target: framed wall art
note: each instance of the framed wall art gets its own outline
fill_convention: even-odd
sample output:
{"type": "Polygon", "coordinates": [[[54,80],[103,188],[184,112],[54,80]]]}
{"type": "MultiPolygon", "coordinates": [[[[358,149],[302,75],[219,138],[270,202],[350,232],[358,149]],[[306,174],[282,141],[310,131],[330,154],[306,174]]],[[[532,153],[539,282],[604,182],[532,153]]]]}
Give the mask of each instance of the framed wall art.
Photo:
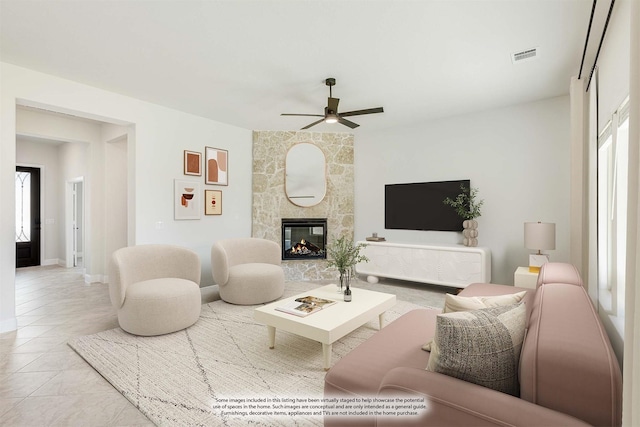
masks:
{"type": "Polygon", "coordinates": [[[209,147],[205,147],[205,184],[220,185],[228,185],[228,151],[226,150],[209,147]]]}
{"type": "Polygon", "coordinates": [[[202,154],[199,152],[184,150],[184,174],[187,175],[202,176],[201,166],[201,162],[202,154]]]}
{"type": "Polygon", "coordinates": [[[195,220],[200,219],[201,213],[201,200],[200,183],[192,181],[175,179],[174,182],[174,220],[195,220]]]}
{"type": "Polygon", "coordinates": [[[205,215],[222,215],[222,191],[216,190],[205,190],[205,215]]]}

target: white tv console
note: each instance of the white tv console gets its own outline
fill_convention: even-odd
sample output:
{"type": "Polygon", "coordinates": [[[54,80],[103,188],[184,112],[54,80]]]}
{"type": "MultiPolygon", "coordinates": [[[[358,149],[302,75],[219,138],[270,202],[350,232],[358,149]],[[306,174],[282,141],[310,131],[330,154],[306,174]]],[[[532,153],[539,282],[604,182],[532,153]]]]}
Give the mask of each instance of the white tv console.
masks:
{"type": "Polygon", "coordinates": [[[491,254],[489,248],[475,247],[468,247],[461,245],[419,245],[382,242],[360,241],[367,246],[361,251],[370,261],[366,263],[357,263],[356,268],[357,273],[377,277],[383,277],[461,288],[475,282],[489,283],[491,279],[491,254]]]}

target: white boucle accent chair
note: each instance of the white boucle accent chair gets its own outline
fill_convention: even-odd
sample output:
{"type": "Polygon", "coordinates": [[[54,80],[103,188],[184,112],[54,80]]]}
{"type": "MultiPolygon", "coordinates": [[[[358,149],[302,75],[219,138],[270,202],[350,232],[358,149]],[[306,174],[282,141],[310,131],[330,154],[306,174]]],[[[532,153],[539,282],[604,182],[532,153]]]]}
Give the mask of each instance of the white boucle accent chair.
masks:
{"type": "Polygon", "coordinates": [[[281,264],[281,250],[279,245],[273,241],[257,238],[237,238],[217,241],[211,248],[211,259],[213,279],[219,287],[220,298],[229,303],[241,305],[254,305],[276,300],[284,294],[284,274],[281,264]]]}
{"type": "Polygon", "coordinates": [[[201,294],[200,290],[201,266],[199,256],[191,250],[177,246],[156,244],[120,248],[113,253],[109,282],[109,287],[111,302],[118,311],[118,320],[121,328],[132,334],[144,336],[152,336],[170,333],[189,327],[198,320],[201,310],[201,294]]]}

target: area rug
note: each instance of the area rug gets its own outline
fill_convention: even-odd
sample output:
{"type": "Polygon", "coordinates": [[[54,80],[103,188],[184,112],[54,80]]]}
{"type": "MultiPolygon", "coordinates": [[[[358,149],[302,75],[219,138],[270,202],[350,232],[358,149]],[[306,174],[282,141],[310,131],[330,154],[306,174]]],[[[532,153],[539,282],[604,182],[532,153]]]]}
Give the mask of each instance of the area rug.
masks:
{"type": "MultiPolygon", "coordinates": [[[[268,349],[267,327],[252,320],[255,306],[235,306],[219,300],[202,306],[201,317],[197,323],[183,331],[156,337],[137,337],[117,328],[92,335],[74,338],[69,345],[155,424],[171,426],[243,426],[247,425],[266,426],[322,426],[322,416],[297,412],[292,416],[276,415],[267,407],[275,402],[289,402],[293,399],[322,398],[325,372],[322,367],[322,344],[282,331],[276,331],[276,349],[268,349]],[[264,403],[265,411],[249,410],[250,400],[264,403]]],[[[378,330],[377,318],[333,344],[332,364],[378,330]]],[[[386,312],[385,318],[388,323],[406,312],[421,306],[399,300],[392,309],[386,312]]],[[[288,283],[285,296],[303,292],[314,286],[302,283],[288,283]]]]}

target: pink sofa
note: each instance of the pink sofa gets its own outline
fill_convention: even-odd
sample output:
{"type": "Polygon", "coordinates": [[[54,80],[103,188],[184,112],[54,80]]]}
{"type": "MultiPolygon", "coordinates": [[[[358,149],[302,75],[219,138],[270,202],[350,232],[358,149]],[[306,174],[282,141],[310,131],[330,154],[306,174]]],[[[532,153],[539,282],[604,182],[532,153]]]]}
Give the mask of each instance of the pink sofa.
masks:
{"type": "MultiPolygon", "coordinates": [[[[325,380],[325,398],[367,398],[387,395],[425,398],[428,408],[418,417],[381,418],[364,416],[341,417],[325,416],[325,426],[495,426],[500,425],[529,426],[576,426],[580,425],[621,426],[621,372],[607,336],[576,269],[571,264],[547,263],[541,270],[536,291],[530,290],[525,298],[528,315],[527,331],[520,358],[520,398],[425,369],[430,354],[420,347],[434,336],[438,310],[428,309],[413,310],[385,327],[336,363],[327,374],[325,380]]],[[[462,290],[460,296],[489,296],[520,292],[527,289],[501,285],[475,283],[462,290]]]]}

